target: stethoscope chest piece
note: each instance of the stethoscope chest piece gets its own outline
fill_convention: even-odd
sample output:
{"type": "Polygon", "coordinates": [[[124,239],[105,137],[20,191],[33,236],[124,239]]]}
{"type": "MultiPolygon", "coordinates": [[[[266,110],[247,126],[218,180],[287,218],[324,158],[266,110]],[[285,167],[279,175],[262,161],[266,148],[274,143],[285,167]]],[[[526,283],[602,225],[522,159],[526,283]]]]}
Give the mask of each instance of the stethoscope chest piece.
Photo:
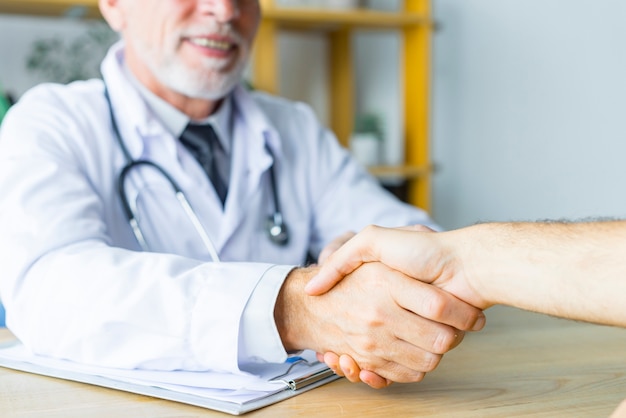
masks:
{"type": "Polygon", "coordinates": [[[289,232],[286,224],[283,219],[281,212],[276,212],[269,216],[267,220],[266,230],[267,230],[270,241],[279,246],[284,246],[288,244],[289,238],[289,232]]]}
{"type": "MultiPolygon", "coordinates": [[[[125,144],[116,121],[107,87],[105,83],[105,95],[108,105],[113,132],[126,160],[126,164],[122,169],[118,178],[118,191],[126,217],[141,248],[145,251],[149,251],[148,244],[145,239],[126,194],[125,184],[130,172],[141,166],[148,166],[160,173],[171,185],[178,200],[206,246],[213,261],[219,261],[218,252],[203,227],[200,221],[180,187],[169,173],[159,165],[151,161],[141,159],[134,160],[125,144]]],[[[266,226],[267,233],[271,242],[279,246],[286,246],[289,240],[289,231],[282,215],[273,164],[269,169],[271,193],[274,206],[274,213],[268,216],[266,226]]],[[[268,152],[273,156],[271,149],[267,147],[268,152]]]]}

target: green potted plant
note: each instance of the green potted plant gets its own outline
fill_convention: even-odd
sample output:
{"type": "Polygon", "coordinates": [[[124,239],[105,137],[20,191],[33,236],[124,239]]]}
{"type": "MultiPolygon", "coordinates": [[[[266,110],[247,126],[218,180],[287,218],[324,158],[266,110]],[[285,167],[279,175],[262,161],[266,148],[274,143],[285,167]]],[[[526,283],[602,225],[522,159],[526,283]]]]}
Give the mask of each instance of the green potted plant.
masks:
{"type": "Polygon", "coordinates": [[[365,166],[372,166],[381,164],[383,160],[382,156],[383,146],[382,148],[383,134],[381,118],[377,114],[371,113],[364,113],[356,115],[354,130],[350,140],[350,149],[355,159],[365,166]]]}
{"type": "Polygon", "coordinates": [[[82,35],[74,39],[70,40],[59,37],[55,37],[35,40],[32,45],[31,50],[27,58],[26,66],[29,71],[40,74],[45,81],[64,83],[98,77],[100,61],[108,48],[119,37],[103,22],[92,22],[82,35]]]}
{"type": "Polygon", "coordinates": [[[0,125],[11,104],[9,98],[6,96],[3,90],[1,84],[0,87],[0,125]]]}

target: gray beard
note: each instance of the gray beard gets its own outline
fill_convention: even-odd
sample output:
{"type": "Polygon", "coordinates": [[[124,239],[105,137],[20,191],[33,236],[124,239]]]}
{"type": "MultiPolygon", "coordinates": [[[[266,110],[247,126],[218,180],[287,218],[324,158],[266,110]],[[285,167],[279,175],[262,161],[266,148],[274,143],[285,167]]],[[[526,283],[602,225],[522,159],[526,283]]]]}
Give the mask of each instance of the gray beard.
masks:
{"type": "Polygon", "coordinates": [[[140,48],[135,48],[140,57],[152,73],[155,78],[163,85],[172,90],[191,98],[215,101],[221,99],[228,95],[242,80],[247,60],[242,60],[236,63],[236,67],[227,73],[221,74],[217,74],[220,68],[216,67],[213,68],[215,74],[209,77],[203,76],[187,68],[181,63],[173,58],[166,57],[165,62],[156,63],[152,56],[148,48],[144,48],[140,45],[135,45],[140,48]]]}
{"type": "Polygon", "coordinates": [[[241,81],[243,76],[244,66],[242,63],[237,64],[237,67],[227,74],[211,77],[213,79],[201,78],[177,63],[166,67],[151,68],[155,77],[165,86],[188,97],[207,100],[218,100],[228,95],[241,81]]]}

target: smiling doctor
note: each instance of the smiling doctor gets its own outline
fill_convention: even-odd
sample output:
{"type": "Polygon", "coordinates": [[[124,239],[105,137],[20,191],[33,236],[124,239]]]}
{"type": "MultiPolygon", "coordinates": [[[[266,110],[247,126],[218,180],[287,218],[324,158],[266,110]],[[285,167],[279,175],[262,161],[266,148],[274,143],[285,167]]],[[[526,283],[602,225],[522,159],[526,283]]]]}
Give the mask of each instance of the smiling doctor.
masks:
{"type": "Polygon", "coordinates": [[[292,350],[307,349],[348,353],[389,381],[416,382],[437,365],[442,355],[460,342],[464,332],[482,324],[482,313],[451,296],[377,264],[344,280],[334,291],[317,298],[307,296],[302,289],[317,267],[299,268],[308,255],[328,254],[369,223],[391,226],[433,223],[423,211],[401,203],[386,192],[339,146],[334,136],[318,123],[309,107],[257,92],[251,94],[239,86],[260,19],[258,0],[99,0],[100,12],[123,39],[111,48],[102,65],[103,78],[66,85],[45,84],[30,90],[8,114],[0,133],[0,295],[6,307],[8,328],[36,353],[97,365],[130,368],[240,371],[250,362],[282,362],[292,350]],[[391,277],[384,282],[367,279],[374,273],[391,277]]]}

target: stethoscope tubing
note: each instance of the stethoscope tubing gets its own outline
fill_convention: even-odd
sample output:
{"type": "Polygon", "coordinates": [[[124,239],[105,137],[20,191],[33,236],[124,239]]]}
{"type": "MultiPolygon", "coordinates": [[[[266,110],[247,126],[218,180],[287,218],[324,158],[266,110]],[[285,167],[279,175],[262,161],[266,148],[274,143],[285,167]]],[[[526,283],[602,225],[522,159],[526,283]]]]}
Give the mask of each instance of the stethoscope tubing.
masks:
{"type": "Polygon", "coordinates": [[[160,173],[169,183],[173,189],[176,197],[204,244],[211,258],[215,262],[219,262],[220,258],[214,244],[206,232],[196,214],[182,190],[178,184],[167,171],[157,164],[151,161],[143,159],[134,160],[123,141],[113,110],[107,87],[105,83],[105,95],[109,109],[111,123],[115,137],[126,159],[126,164],[119,173],[117,186],[118,191],[125,215],[139,244],[143,251],[149,251],[149,247],[137,220],[126,193],[126,180],[130,172],[135,168],[141,166],[151,167],[160,173]]]}
{"type": "Polygon", "coordinates": [[[166,178],[172,187],[176,197],[197,232],[201,238],[213,261],[221,261],[213,243],[206,232],[191,205],[180,187],[174,179],[159,165],[149,160],[133,160],[124,166],[119,175],[118,182],[118,188],[124,211],[134,233],[140,245],[144,251],[148,251],[149,247],[147,243],[132,209],[126,194],[125,183],[128,175],[132,169],[142,165],[150,167],[158,171],[162,176],[166,178]]]}
{"type": "MultiPolygon", "coordinates": [[[[126,160],[125,165],[119,173],[117,187],[124,213],[142,250],[149,251],[149,247],[136,218],[135,213],[127,197],[125,184],[129,174],[133,169],[143,165],[149,167],[160,173],[171,185],[177,199],[202,240],[212,260],[216,262],[221,261],[215,246],[203,227],[200,220],[179,185],[163,167],[151,161],[143,159],[134,160],[123,140],[115,117],[108,89],[105,82],[104,94],[107,101],[113,132],[126,160]]],[[[289,242],[289,233],[282,214],[279,200],[274,167],[273,163],[269,170],[274,208],[274,213],[269,216],[267,230],[270,239],[275,245],[284,246],[289,242]]],[[[268,146],[267,151],[272,154],[268,146]]]]}

